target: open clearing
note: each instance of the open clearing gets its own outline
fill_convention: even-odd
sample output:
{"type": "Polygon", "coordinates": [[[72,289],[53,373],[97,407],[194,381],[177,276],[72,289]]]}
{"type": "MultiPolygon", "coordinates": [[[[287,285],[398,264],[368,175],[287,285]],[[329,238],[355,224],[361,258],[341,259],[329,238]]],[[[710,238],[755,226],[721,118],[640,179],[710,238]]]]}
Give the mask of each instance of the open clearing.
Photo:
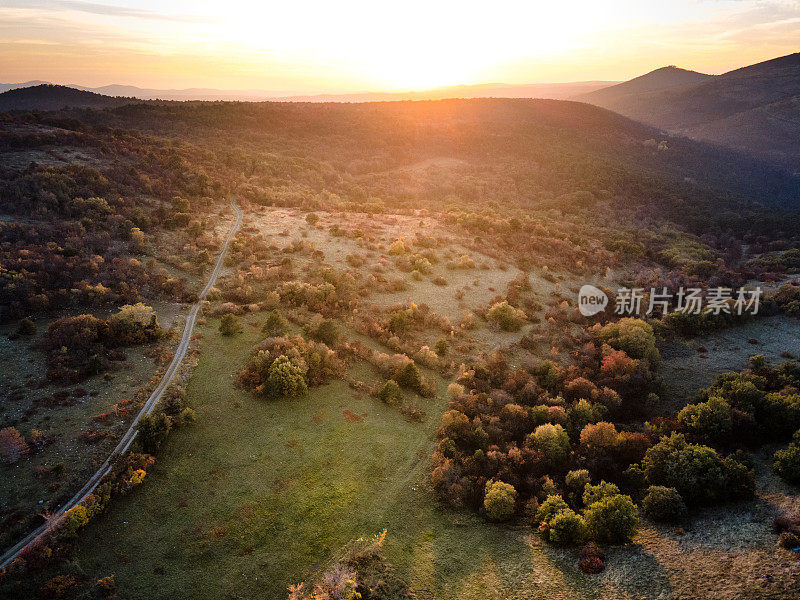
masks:
{"type": "Polygon", "coordinates": [[[258,315],[244,318],[245,333],[232,339],[219,336],[215,318],[202,327],[203,341],[200,361],[187,388],[189,403],[197,409],[198,424],[173,432],[143,488],[113,504],[107,516],[90,524],[78,542],[77,566],[94,578],[109,575],[109,564],[128,598],[283,598],[288,584],[308,579],[338,556],[349,541],[387,529],[386,554],[420,600],[598,598],[782,598],[800,585],[800,565],[779,552],[768,523],[779,509],[800,508],[790,489],[769,472],[769,449],[756,456],[758,496],[754,501],[702,511],[686,523],[684,534],[643,521],[641,531],[629,546],[609,548],[606,572],[594,577],[578,571],[575,551],[550,547],[527,527],[491,526],[474,514],[445,510],[436,502],[427,479],[439,413],[447,402],[441,397],[429,400],[427,420],[420,424],[407,423],[399,412],[338,382],[314,389],[301,400],[265,401],[233,386],[233,377],[260,336],[258,315]]]}

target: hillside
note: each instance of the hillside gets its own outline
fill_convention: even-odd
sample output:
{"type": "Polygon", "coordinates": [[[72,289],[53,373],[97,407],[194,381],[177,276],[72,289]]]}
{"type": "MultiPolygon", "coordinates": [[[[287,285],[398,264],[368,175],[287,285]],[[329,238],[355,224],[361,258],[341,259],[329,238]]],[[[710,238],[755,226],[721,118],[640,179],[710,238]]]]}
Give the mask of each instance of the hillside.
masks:
{"type": "Polygon", "coordinates": [[[640,95],[685,86],[689,86],[712,80],[713,76],[672,66],[667,66],[655,70],[643,75],[622,83],[590,92],[576,98],[583,101],[602,106],[613,104],[617,106],[635,105],[640,95]]]}
{"type": "Polygon", "coordinates": [[[796,117],[796,98],[800,89],[800,52],[731,71],[703,81],[659,89],[645,89],[624,94],[612,92],[637,80],[582,96],[583,100],[666,130],[731,147],[772,161],[795,170],[800,169],[800,122],[796,117]]]}
{"type": "Polygon", "coordinates": [[[86,108],[105,108],[122,105],[138,101],[132,98],[112,97],[59,85],[42,84],[29,87],[17,88],[0,93],[0,111],[17,110],[57,110],[65,107],[86,108]]]}

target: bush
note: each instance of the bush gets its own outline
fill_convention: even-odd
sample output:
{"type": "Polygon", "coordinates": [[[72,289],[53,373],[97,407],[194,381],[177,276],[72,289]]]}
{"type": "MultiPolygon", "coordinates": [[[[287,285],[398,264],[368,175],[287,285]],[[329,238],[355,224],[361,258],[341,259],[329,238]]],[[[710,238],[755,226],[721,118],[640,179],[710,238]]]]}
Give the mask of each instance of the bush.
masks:
{"type": "Polygon", "coordinates": [[[678,521],[685,516],[687,510],[684,502],[679,493],[675,488],[662,486],[650,486],[645,496],[642,500],[642,508],[645,514],[655,521],[674,522],[678,521]]]}
{"type": "Polygon", "coordinates": [[[443,357],[447,355],[449,351],[449,344],[448,340],[444,338],[440,338],[436,343],[434,347],[435,352],[439,357],[443,357]]]}
{"type": "Polygon", "coordinates": [[[578,515],[572,510],[568,508],[557,513],[548,523],[548,540],[552,543],[557,545],[566,546],[576,545],[581,543],[586,539],[587,531],[587,526],[584,518],[578,515]]]}
{"type": "Polygon", "coordinates": [[[227,313],[221,318],[219,326],[219,332],[225,336],[232,336],[242,332],[243,330],[239,318],[235,315],[231,313],[227,313]]]}
{"type": "Polygon", "coordinates": [[[326,319],[321,321],[318,325],[310,327],[307,333],[313,339],[324,343],[328,346],[331,347],[335,346],[341,336],[341,329],[335,321],[328,319],[326,319]]]}
{"type": "Polygon", "coordinates": [[[287,326],[286,322],[277,310],[274,309],[267,314],[266,320],[262,328],[262,333],[272,337],[281,336],[286,332],[287,326]]]}
{"type": "Polygon", "coordinates": [[[525,320],[525,313],[511,306],[506,300],[495,304],[489,309],[486,316],[488,321],[498,326],[503,331],[514,332],[520,329],[525,320]]]}
{"type": "Polygon", "coordinates": [[[28,445],[23,437],[15,427],[6,427],[0,431],[0,457],[7,463],[12,464],[16,462],[25,454],[29,451],[28,445]]]}
{"type": "Polygon", "coordinates": [[[563,510],[569,509],[569,507],[563,498],[556,494],[551,494],[541,503],[536,513],[536,518],[538,522],[548,523],[555,515],[563,510]]]}
{"type": "Polygon", "coordinates": [[[554,466],[562,466],[568,459],[571,451],[569,437],[567,433],[560,424],[546,423],[537,427],[529,437],[530,444],[535,448],[541,450],[550,463],[554,466]]]}
{"type": "Polygon", "coordinates": [[[723,442],[730,437],[732,426],[731,406],[723,399],[718,397],[711,397],[707,402],[686,405],[678,414],[678,421],[682,428],[704,441],[723,442]]]}
{"type": "Polygon", "coordinates": [[[156,412],[142,417],[139,421],[137,427],[139,443],[143,451],[149,454],[154,453],[166,438],[171,428],[171,420],[164,412],[156,412]]]}
{"type": "Polygon", "coordinates": [[[589,506],[594,503],[611,496],[618,495],[620,492],[619,488],[614,484],[606,481],[602,481],[596,485],[587,484],[584,489],[582,499],[585,506],[589,506]]]}
{"type": "Polygon", "coordinates": [[[34,322],[30,319],[24,317],[19,323],[17,327],[14,331],[11,336],[14,339],[23,336],[28,337],[34,335],[36,332],[36,326],[34,322]]]}
{"type": "Polygon", "coordinates": [[[800,445],[793,443],[786,448],[778,450],[774,455],[774,461],[773,466],[775,471],[785,482],[795,485],[800,485],[800,445]]]}
{"type": "Polygon", "coordinates": [[[390,405],[394,405],[403,400],[403,397],[401,389],[397,383],[393,380],[387,380],[378,392],[376,397],[383,402],[390,405]]]}
{"type": "Polygon", "coordinates": [[[510,484],[500,481],[494,481],[490,480],[486,485],[484,501],[484,507],[487,517],[493,521],[503,521],[507,520],[514,514],[517,495],[516,489],[510,484]]]}
{"type": "Polygon", "coordinates": [[[629,542],[638,529],[637,509],[631,498],[626,495],[618,494],[613,496],[606,497],[601,500],[590,505],[585,512],[586,523],[590,535],[596,542],[616,544],[629,542]]]}
{"type": "Polygon", "coordinates": [[[603,571],[605,567],[603,560],[597,557],[588,557],[579,559],[579,567],[582,572],[589,574],[597,574],[603,571]]]}
{"type": "Polygon", "coordinates": [[[278,397],[287,397],[296,398],[304,395],[307,391],[307,385],[305,377],[306,369],[299,365],[292,362],[289,358],[284,355],[279,355],[269,367],[266,385],[266,389],[270,395],[278,397]]]}
{"type": "Polygon", "coordinates": [[[571,497],[574,501],[581,499],[586,485],[590,483],[591,478],[588,470],[584,469],[579,470],[573,470],[568,472],[565,477],[565,486],[571,497]]]}
{"type": "Polygon", "coordinates": [[[707,446],[687,443],[683,435],[674,433],[668,438],[664,438],[646,452],[642,466],[648,481],[652,485],[661,485],[675,488],[688,505],[709,504],[725,500],[734,495],[751,494],[754,488],[751,472],[734,460],[723,461],[715,450],[707,446]],[[737,491],[732,490],[732,478],[737,480],[737,491]]]}
{"type": "Polygon", "coordinates": [[[655,341],[655,335],[652,326],[641,319],[626,317],[614,323],[610,323],[601,328],[598,333],[598,340],[607,343],[615,349],[622,350],[629,356],[635,359],[646,359],[652,364],[657,364],[660,358],[655,341]]]}

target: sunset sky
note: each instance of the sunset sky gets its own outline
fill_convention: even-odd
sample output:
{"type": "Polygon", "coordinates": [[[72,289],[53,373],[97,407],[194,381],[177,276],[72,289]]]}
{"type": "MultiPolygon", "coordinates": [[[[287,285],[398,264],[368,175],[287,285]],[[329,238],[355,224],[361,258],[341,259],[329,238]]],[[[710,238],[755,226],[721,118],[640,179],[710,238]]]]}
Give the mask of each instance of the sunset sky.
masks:
{"type": "Polygon", "coordinates": [[[669,0],[664,2],[579,0],[513,2],[502,0],[491,2],[415,0],[388,3],[377,0],[297,1],[274,2],[254,0],[0,0],[0,83],[37,80],[93,86],[124,84],[156,88],[206,87],[300,93],[411,90],[447,85],[495,82],[520,83],[626,79],[669,64],[714,74],[800,50],[800,1],[669,0]]]}

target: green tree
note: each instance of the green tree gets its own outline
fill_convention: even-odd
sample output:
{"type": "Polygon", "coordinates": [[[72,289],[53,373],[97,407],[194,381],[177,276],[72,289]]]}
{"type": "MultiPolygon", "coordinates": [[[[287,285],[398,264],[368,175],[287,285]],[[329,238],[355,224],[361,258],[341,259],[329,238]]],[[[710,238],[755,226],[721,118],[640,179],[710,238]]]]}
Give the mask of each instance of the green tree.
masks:
{"type": "Polygon", "coordinates": [[[227,313],[220,319],[219,332],[225,336],[232,336],[242,332],[243,330],[242,326],[238,317],[232,313],[227,313]]]}
{"type": "Polygon", "coordinates": [[[603,499],[588,506],[584,514],[590,537],[600,543],[622,544],[630,541],[638,529],[638,522],[637,509],[631,498],[627,495],[617,494],[603,499]]]}
{"type": "Polygon", "coordinates": [[[266,334],[266,335],[275,337],[284,335],[287,329],[287,324],[286,322],[277,310],[274,309],[267,314],[266,320],[262,328],[262,333],[266,334]]]}
{"type": "Polygon", "coordinates": [[[571,449],[569,437],[567,433],[560,424],[546,423],[537,427],[529,437],[530,444],[535,448],[541,450],[550,463],[556,467],[563,466],[569,457],[571,449]]]}
{"type": "Polygon", "coordinates": [[[155,452],[165,440],[171,428],[171,420],[164,412],[156,412],[142,417],[139,421],[137,427],[139,443],[143,451],[151,454],[155,452]]]}
{"type": "Polygon", "coordinates": [[[500,481],[490,481],[486,483],[484,502],[484,508],[489,519],[495,521],[503,521],[507,520],[514,514],[517,495],[515,488],[510,484],[500,481]]]}
{"type": "Polygon", "coordinates": [[[305,368],[292,362],[289,358],[284,355],[279,355],[269,367],[267,381],[267,388],[272,395],[280,397],[290,397],[295,398],[304,395],[307,391],[307,385],[305,377],[305,368]]]}

